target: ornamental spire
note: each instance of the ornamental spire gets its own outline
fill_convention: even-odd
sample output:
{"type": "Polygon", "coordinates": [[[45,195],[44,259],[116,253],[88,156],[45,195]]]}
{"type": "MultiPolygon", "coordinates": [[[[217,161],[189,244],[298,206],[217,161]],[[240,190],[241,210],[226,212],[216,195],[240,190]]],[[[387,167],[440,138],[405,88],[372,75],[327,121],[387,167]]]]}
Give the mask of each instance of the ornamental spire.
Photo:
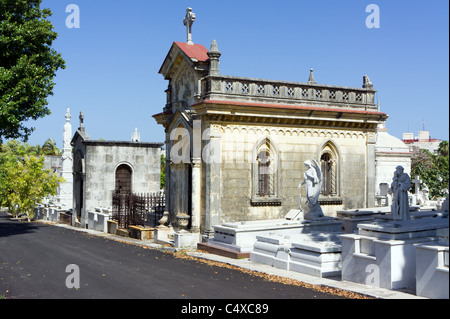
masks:
{"type": "Polygon", "coordinates": [[[316,84],[316,81],[314,79],[313,70],[311,67],[310,71],[309,80],[308,78],[308,83],[312,84],[316,84]]]}

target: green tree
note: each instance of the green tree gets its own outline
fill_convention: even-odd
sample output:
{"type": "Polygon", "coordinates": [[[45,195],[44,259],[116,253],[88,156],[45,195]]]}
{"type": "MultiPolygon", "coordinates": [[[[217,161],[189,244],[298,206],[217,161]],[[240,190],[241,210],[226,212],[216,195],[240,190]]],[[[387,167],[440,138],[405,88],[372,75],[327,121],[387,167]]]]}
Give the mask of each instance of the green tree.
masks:
{"type": "MultiPolygon", "coordinates": [[[[49,195],[55,195],[57,187],[63,180],[58,178],[48,170],[44,170],[44,151],[39,145],[31,146],[26,143],[22,143],[17,140],[11,140],[4,144],[0,144],[0,206],[7,207],[14,216],[23,213],[32,218],[33,210],[30,210],[29,205],[33,206],[45,197],[49,195]]],[[[54,153],[60,150],[54,148],[50,151],[54,153]]],[[[54,145],[49,138],[48,145],[54,145]]]]}
{"type": "Polygon", "coordinates": [[[6,174],[4,182],[6,187],[5,188],[3,203],[7,206],[10,213],[15,217],[21,214],[25,214],[29,220],[34,218],[34,207],[47,196],[52,195],[56,195],[56,191],[59,184],[65,181],[62,177],[58,177],[49,170],[44,170],[44,157],[26,156],[22,160],[18,160],[15,164],[8,162],[8,170],[6,174]]]}
{"type": "Polygon", "coordinates": [[[17,141],[13,140],[8,142],[8,144],[0,144],[0,207],[8,206],[5,201],[8,190],[7,185],[6,186],[8,176],[8,172],[17,160],[18,157],[16,152],[20,143],[17,141]]]}
{"type": "MultiPolygon", "coordinates": [[[[416,148],[414,148],[411,164],[411,177],[420,176],[421,180],[427,185],[430,191],[430,195],[433,197],[445,196],[444,189],[448,187],[449,179],[449,147],[448,141],[442,141],[439,146],[437,154],[432,154],[427,150],[416,148]]],[[[412,187],[412,191],[414,192],[414,187],[412,187]]]]}
{"type": "Polygon", "coordinates": [[[0,0],[0,144],[3,138],[20,138],[27,140],[34,128],[26,127],[24,123],[30,120],[35,120],[50,114],[50,110],[47,107],[47,97],[53,94],[54,78],[58,69],[65,69],[65,63],[60,54],[50,47],[57,37],[57,33],[53,31],[53,26],[47,18],[53,13],[48,9],[40,9],[41,0],[0,0]]]}

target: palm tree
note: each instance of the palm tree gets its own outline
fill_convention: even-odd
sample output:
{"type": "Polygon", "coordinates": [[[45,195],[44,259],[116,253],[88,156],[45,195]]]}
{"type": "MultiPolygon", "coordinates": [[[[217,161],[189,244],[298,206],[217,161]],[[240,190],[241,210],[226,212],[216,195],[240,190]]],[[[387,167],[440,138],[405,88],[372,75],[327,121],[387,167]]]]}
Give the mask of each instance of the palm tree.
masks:
{"type": "Polygon", "coordinates": [[[444,140],[439,144],[438,153],[441,156],[448,156],[449,152],[449,142],[444,140]]]}
{"type": "Polygon", "coordinates": [[[42,151],[44,155],[61,155],[61,151],[56,147],[56,142],[51,138],[50,138],[46,140],[42,147],[42,151]]]}

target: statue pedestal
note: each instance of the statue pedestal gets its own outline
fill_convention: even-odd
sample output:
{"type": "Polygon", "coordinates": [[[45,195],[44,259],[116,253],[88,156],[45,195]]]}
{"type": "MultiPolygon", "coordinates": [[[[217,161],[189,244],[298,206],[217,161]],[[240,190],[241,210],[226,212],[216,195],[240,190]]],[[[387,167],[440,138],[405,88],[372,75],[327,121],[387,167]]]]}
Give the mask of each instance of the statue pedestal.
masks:
{"type": "Polygon", "coordinates": [[[403,288],[416,289],[416,244],[438,241],[437,229],[447,228],[449,224],[448,218],[437,217],[406,221],[396,221],[366,224],[358,224],[358,233],[341,235],[342,249],[342,280],[354,282],[389,289],[399,289],[403,288]]]}

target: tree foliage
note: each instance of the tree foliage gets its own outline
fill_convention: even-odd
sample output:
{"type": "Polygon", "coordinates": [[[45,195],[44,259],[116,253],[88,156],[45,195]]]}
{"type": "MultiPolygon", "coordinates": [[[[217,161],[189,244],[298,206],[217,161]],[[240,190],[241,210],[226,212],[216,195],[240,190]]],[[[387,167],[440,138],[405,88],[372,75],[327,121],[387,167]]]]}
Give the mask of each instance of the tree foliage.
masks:
{"type": "Polygon", "coordinates": [[[53,95],[54,79],[57,70],[65,67],[65,63],[60,54],[51,48],[52,43],[57,37],[57,33],[53,31],[53,26],[47,18],[53,13],[48,9],[40,9],[41,0],[0,0],[0,144],[2,139],[19,138],[26,140],[33,130],[33,128],[26,127],[24,123],[29,120],[35,120],[50,114],[50,110],[46,107],[48,95],[53,95]]]}
{"type": "Polygon", "coordinates": [[[59,183],[65,182],[63,178],[59,177],[54,173],[49,170],[44,170],[44,157],[42,153],[43,148],[39,147],[32,147],[27,144],[23,144],[13,139],[6,144],[0,144],[0,206],[7,207],[9,212],[15,217],[21,214],[25,214],[29,220],[34,217],[34,208],[36,204],[41,202],[46,196],[55,195],[59,183]]]}
{"type": "MultiPolygon", "coordinates": [[[[448,141],[442,141],[439,146],[437,154],[433,154],[424,149],[414,148],[411,166],[411,177],[419,176],[423,183],[427,185],[430,191],[430,195],[433,197],[441,197],[445,196],[444,189],[448,188],[449,180],[449,145],[448,141]]],[[[412,188],[413,192],[414,188],[412,188]]]]}

